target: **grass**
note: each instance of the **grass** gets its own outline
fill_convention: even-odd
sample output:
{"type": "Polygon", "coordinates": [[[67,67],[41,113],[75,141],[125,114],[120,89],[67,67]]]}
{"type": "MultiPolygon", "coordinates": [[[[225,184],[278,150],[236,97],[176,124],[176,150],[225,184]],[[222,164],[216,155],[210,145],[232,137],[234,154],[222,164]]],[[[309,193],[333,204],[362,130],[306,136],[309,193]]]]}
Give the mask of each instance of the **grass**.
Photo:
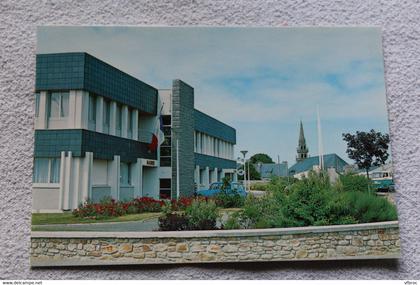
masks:
{"type": "Polygon", "coordinates": [[[154,212],[152,213],[145,213],[125,215],[123,216],[98,219],[81,218],[73,216],[72,213],[32,213],[32,225],[42,225],[65,224],[83,224],[96,223],[117,222],[140,221],[158,217],[162,214],[154,212]]]}

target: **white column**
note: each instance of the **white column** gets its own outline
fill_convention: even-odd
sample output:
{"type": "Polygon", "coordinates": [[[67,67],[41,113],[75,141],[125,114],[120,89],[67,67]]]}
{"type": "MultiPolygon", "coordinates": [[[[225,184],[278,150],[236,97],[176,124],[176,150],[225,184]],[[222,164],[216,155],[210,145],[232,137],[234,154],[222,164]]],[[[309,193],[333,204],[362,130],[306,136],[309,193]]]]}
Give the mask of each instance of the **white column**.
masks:
{"type": "Polygon", "coordinates": [[[66,163],[66,156],[65,151],[63,151],[61,152],[60,163],[60,181],[59,198],[59,202],[58,209],[62,210],[63,208],[63,199],[64,195],[65,185],[66,177],[65,179],[66,163]]]}
{"type": "Polygon", "coordinates": [[[69,100],[69,113],[68,128],[77,128],[88,129],[88,123],[89,101],[89,93],[85,91],[78,90],[76,91],[70,91],[69,100]]]}
{"type": "Polygon", "coordinates": [[[221,174],[220,180],[221,180],[225,177],[226,173],[226,170],[224,169],[222,169],[221,174]]]}
{"type": "Polygon", "coordinates": [[[132,119],[131,117],[132,123],[132,139],[137,140],[138,140],[138,110],[136,109],[135,108],[132,112],[132,119]]]}
{"type": "Polygon", "coordinates": [[[72,170],[71,172],[72,164],[72,153],[73,152],[69,151],[65,160],[65,173],[63,197],[63,209],[66,210],[70,209],[70,194],[71,180],[72,170]]]}
{"type": "Polygon", "coordinates": [[[132,184],[134,187],[134,197],[142,197],[143,195],[142,187],[143,185],[143,172],[142,159],[140,158],[138,158],[136,162],[132,167],[133,167],[133,172],[134,174],[132,178],[132,184]]]}
{"type": "Polygon", "coordinates": [[[237,174],[236,170],[233,174],[233,182],[237,182],[238,180],[237,174]]]}
{"type": "Polygon", "coordinates": [[[70,195],[72,199],[72,203],[71,208],[73,209],[77,208],[81,199],[78,198],[82,196],[82,192],[81,189],[83,184],[81,180],[83,171],[80,170],[81,166],[81,157],[77,157],[73,159],[73,166],[74,170],[72,174],[71,181],[71,188],[70,195]]]}
{"type": "Polygon", "coordinates": [[[203,183],[206,189],[207,188],[208,190],[209,186],[209,182],[210,184],[209,177],[210,179],[209,174],[209,168],[208,165],[205,169],[204,175],[204,179],[203,183]]]}
{"type": "Polygon", "coordinates": [[[128,107],[127,105],[123,105],[122,108],[122,114],[121,131],[121,136],[125,138],[128,138],[128,107]]]}
{"type": "Polygon", "coordinates": [[[93,153],[91,152],[86,152],[82,167],[83,172],[82,170],[81,176],[82,180],[82,194],[79,200],[79,203],[88,200],[92,195],[91,191],[92,189],[92,181],[93,161],[93,153]]]}
{"type": "Polygon", "coordinates": [[[111,197],[117,200],[119,199],[120,176],[120,157],[121,156],[115,155],[113,160],[111,161],[110,166],[110,170],[108,174],[110,176],[108,176],[110,180],[109,184],[111,187],[111,197]]]}
{"type": "Polygon", "coordinates": [[[216,182],[218,182],[218,176],[217,178],[218,168],[214,168],[212,172],[211,183],[216,182]]]}
{"type": "Polygon", "coordinates": [[[110,117],[109,134],[112,135],[116,135],[116,111],[117,105],[115,101],[111,101],[110,104],[110,117]]]}
{"type": "Polygon", "coordinates": [[[197,133],[198,137],[198,147],[197,151],[198,153],[202,153],[201,145],[202,141],[202,134],[199,132],[197,133]]]}
{"type": "Polygon", "coordinates": [[[35,129],[47,129],[48,127],[48,107],[49,109],[48,102],[48,96],[46,91],[41,91],[39,97],[39,110],[38,117],[35,118],[35,129]]]}
{"type": "Polygon", "coordinates": [[[96,99],[96,131],[99,132],[103,132],[104,116],[104,101],[103,97],[99,96],[97,96],[96,99]]]}
{"type": "Polygon", "coordinates": [[[200,188],[198,187],[200,183],[200,167],[201,166],[197,165],[195,167],[195,173],[194,177],[196,178],[194,178],[196,185],[197,183],[197,188],[200,188]]]}

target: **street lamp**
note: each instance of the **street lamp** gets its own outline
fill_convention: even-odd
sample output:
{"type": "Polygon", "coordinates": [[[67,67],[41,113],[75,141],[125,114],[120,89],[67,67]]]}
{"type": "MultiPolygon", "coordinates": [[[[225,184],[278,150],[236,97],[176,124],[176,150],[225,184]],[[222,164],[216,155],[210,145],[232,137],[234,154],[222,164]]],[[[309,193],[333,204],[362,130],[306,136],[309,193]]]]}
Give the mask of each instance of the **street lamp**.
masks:
{"type": "Polygon", "coordinates": [[[248,151],[246,150],[242,150],[239,152],[241,152],[243,156],[244,168],[244,187],[246,191],[247,189],[247,184],[246,179],[247,181],[246,177],[247,179],[246,163],[246,159],[245,158],[248,151]]]}

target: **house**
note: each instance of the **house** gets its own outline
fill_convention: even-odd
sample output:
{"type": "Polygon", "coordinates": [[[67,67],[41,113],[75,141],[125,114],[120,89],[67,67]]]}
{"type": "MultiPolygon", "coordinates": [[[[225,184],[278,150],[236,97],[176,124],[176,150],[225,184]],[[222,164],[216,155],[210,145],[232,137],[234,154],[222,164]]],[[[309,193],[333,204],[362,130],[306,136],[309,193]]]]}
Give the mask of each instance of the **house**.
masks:
{"type": "Polygon", "coordinates": [[[179,79],[173,80],[171,89],[160,90],[86,53],[80,52],[70,53],[38,54],[36,60],[34,165],[33,172],[33,210],[39,212],[53,212],[76,209],[80,203],[89,200],[98,201],[105,197],[111,197],[117,200],[122,200],[146,196],[155,198],[168,197],[189,196],[193,194],[196,184],[206,188],[211,182],[219,181],[225,176],[229,176],[236,181],[236,162],[234,158],[234,146],[236,142],[236,130],[194,108],[194,89],[179,79]],[[165,140],[157,150],[151,147],[152,137],[159,125],[162,121],[165,140]]]}

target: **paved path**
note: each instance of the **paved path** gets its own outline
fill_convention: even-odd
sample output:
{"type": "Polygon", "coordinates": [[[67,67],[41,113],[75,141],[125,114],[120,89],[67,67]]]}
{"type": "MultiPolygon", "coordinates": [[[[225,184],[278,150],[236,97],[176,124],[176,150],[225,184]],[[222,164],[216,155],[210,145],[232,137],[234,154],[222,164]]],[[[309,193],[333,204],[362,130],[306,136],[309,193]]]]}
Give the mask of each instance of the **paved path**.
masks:
{"type": "Polygon", "coordinates": [[[34,226],[31,228],[35,231],[98,231],[113,232],[136,231],[153,231],[158,229],[158,218],[152,218],[152,219],[140,221],[118,222],[97,223],[85,224],[68,224],[46,225],[40,225],[34,226]]]}
{"type": "MultiPolygon", "coordinates": [[[[119,222],[92,223],[88,224],[66,224],[44,225],[40,225],[32,226],[32,231],[79,231],[112,232],[129,232],[152,231],[157,231],[159,227],[158,226],[158,218],[151,218],[151,219],[139,221],[119,222]]],[[[227,220],[229,216],[228,212],[224,211],[222,215],[222,220],[225,221],[227,220]]],[[[221,226],[221,222],[218,219],[216,226],[219,227],[221,226]]]]}

